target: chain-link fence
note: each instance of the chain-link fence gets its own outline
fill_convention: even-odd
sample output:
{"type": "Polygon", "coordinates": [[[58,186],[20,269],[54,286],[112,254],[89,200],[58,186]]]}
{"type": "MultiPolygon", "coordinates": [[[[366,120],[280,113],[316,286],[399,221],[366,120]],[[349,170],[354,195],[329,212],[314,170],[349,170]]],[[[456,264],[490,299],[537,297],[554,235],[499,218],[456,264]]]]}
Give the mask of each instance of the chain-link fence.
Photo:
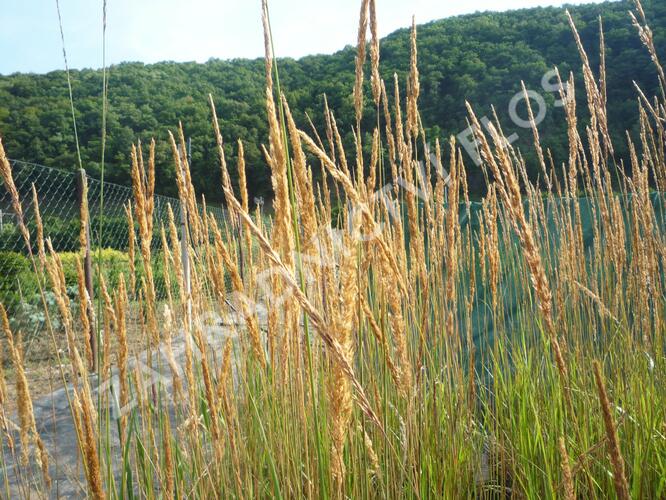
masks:
{"type": "MultiPolygon", "coordinates": [[[[80,226],[80,199],[82,192],[81,172],[69,172],[20,161],[11,161],[13,177],[22,202],[25,222],[35,241],[36,230],[32,191],[33,183],[36,190],[46,238],[50,238],[53,247],[62,260],[67,284],[73,296],[77,294],[77,278],[76,261],[83,254],[79,242],[80,226]]],[[[25,336],[37,334],[42,331],[44,318],[42,299],[27,247],[19,230],[11,199],[4,182],[0,181],[0,300],[8,311],[14,327],[21,330],[25,336]]],[[[133,198],[132,188],[98,180],[87,176],[87,195],[90,217],[92,267],[96,269],[97,262],[100,257],[102,272],[109,288],[116,287],[120,274],[129,272],[129,226],[125,210],[133,198]],[[103,211],[101,209],[103,187],[103,211]]],[[[160,231],[161,223],[168,225],[168,206],[172,209],[177,225],[181,215],[181,205],[179,199],[156,195],[154,212],[155,228],[152,244],[154,281],[158,298],[165,295],[164,269],[160,231]]],[[[208,206],[207,211],[215,216],[221,225],[226,219],[225,211],[221,207],[208,206]]]]}

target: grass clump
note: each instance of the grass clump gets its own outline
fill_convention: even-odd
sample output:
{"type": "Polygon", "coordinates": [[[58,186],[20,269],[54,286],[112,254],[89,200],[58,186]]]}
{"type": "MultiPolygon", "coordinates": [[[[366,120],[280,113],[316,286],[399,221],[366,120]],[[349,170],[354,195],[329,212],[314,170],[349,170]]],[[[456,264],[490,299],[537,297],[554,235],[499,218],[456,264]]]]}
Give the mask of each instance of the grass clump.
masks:
{"type": "MultiPolygon", "coordinates": [[[[135,203],[128,213],[138,231],[131,230],[131,267],[111,283],[99,280],[101,307],[93,317],[105,330],[99,370],[102,381],[119,373],[118,393],[100,392],[97,398],[75,341],[88,316],[75,317],[67,292],[64,261],[55,253],[31,261],[35,269],[45,266],[38,285],[56,295],[59,318],[67,334],[71,379],[75,381],[71,411],[81,449],[88,494],[93,497],[415,497],[581,497],[660,498],[666,493],[666,409],[664,338],[666,240],[663,182],[666,177],[664,96],[640,101],[641,135],[629,139],[633,153],[626,166],[614,158],[605,110],[605,74],[596,79],[580,44],[591,121],[580,130],[572,97],[564,88],[570,152],[561,169],[549,168],[535,129],[534,141],[546,178],[543,189],[527,178],[524,160],[503,136],[499,122],[482,127],[470,104],[469,112],[488,181],[488,194],[479,205],[468,200],[465,159],[453,138],[423,163],[425,139],[418,109],[417,36],[413,26],[409,77],[403,106],[397,78],[392,100],[380,78],[374,0],[362,1],[354,102],[358,118],[363,114],[366,32],[370,26],[370,83],[378,124],[368,136],[354,128],[356,156],[348,159],[333,112],[327,109],[326,130],[314,135],[299,129],[279,88],[266,5],[264,15],[269,136],[264,151],[273,179],[275,214],[269,225],[248,207],[242,144],[238,142],[241,192],[233,189],[212,97],[213,127],[219,148],[221,185],[230,214],[227,224],[210,217],[193,189],[182,126],[170,139],[180,201],[187,211],[186,232],[181,234],[172,215],[162,227],[153,227],[154,142],[146,156],[139,145],[131,150],[135,203]],[[147,349],[141,368],[133,367],[128,345],[127,312],[134,301],[140,310],[138,331],[147,349]],[[156,294],[156,265],[150,241],[159,233],[165,296],[156,294]],[[322,184],[313,183],[312,164],[322,165],[322,184]],[[120,416],[107,409],[116,396],[122,401],[120,416]],[[161,376],[146,379],[143,367],[161,376]]],[[[637,2],[636,25],[652,55],[651,36],[637,2]]],[[[11,187],[11,172],[1,149],[4,182],[11,187]]],[[[31,476],[26,470],[18,491],[25,492],[31,476]]]]}

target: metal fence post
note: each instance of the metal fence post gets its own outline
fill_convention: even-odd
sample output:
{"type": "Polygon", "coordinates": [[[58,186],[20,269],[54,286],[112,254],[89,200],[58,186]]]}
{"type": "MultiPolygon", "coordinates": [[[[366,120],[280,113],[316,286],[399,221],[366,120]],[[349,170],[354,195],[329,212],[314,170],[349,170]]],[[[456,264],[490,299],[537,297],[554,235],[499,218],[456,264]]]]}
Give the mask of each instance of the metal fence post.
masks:
{"type": "MultiPolygon", "coordinates": [[[[97,372],[98,365],[97,354],[97,339],[93,322],[92,305],[94,302],[94,294],[92,264],[90,242],[90,222],[89,219],[84,229],[86,232],[86,246],[84,249],[84,269],[85,285],[88,293],[91,308],[87,312],[89,319],[89,330],[88,335],[89,343],[92,354],[92,372],[97,372]]],[[[83,197],[88,195],[85,188],[86,182],[86,173],[84,169],[79,169],[77,177],[77,200],[80,208],[84,201],[83,197]]],[[[84,224],[83,219],[80,224],[84,224]]]]}

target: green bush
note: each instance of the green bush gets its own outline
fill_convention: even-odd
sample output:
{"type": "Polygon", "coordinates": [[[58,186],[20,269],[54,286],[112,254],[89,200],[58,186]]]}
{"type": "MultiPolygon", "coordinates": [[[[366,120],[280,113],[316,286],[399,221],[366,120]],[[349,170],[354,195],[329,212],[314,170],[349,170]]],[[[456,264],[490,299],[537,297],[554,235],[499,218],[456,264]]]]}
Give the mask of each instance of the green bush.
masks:
{"type": "Polygon", "coordinates": [[[38,287],[36,278],[32,269],[32,265],[28,258],[18,252],[10,251],[0,251],[0,300],[10,313],[15,312],[19,305],[23,302],[31,300],[34,295],[38,292],[38,287]]]}
{"type": "MultiPolygon", "coordinates": [[[[0,301],[7,309],[13,322],[20,321],[22,326],[37,324],[42,316],[42,302],[39,292],[38,281],[29,258],[20,253],[12,251],[0,251],[0,301]]],[[[99,285],[97,265],[101,256],[101,271],[110,293],[118,287],[121,274],[129,275],[130,270],[128,253],[106,247],[100,252],[92,250],[93,289],[98,290],[99,285]]],[[[59,252],[58,255],[62,263],[67,292],[71,299],[76,300],[78,293],[78,283],[77,260],[83,261],[83,252],[59,252]]],[[[152,258],[153,279],[158,299],[164,299],[166,295],[165,271],[162,252],[156,252],[152,258]]],[[[140,256],[137,256],[136,269],[137,281],[139,285],[144,274],[140,256]]],[[[49,297],[50,281],[46,281],[47,300],[49,297]]],[[[172,286],[176,284],[175,276],[171,275],[172,286]]]]}
{"type": "MultiPolygon", "coordinates": [[[[101,271],[107,285],[110,290],[115,288],[118,284],[121,273],[129,274],[129,258],[127,254],[118,250],[107,248],[100,251],[93,249],[91,253],[93,280],[94,287],[98,288],[98,263],[101,256],[101,271]]],[[[83,260],[84,255],[83,252],[59,252],[59,256],[62,262],[66,285],[69,287],[76,287],[78,283],[77,259],[83,260]]]]}
{"type": "MultiPolygon", "coordinates": [[[[127,253],[114,249],[106,248],[101,251],[101,270],[109,290],[117,287],[121,274],[125,274],[127,280],[130,271],[129,262],[129,257],[127,253]]],[[[62,252],[58,254],[62,262],[67,286],[77,287],[77,279],[76,258],[83,258],[83,252],[62,252]]],[[[151,261],[151,266],[153,270],[153,279],[158,298],[166,297],[165,282],[165,272],[162,253],[158,252],[153,255],[151,261]]],[[[92,262],[93,284],[96,290],[98,286],[98,264],[100,256],[97,250],[93,249],[91,257],[92,262]]],[[[139,285],[144,274],[141,257],[136,255],[136,266],[137,282],[139,285]]],[[[171,284],[175,283],[175,277],[171,276],[171,284]]]]}
{"type": "Polygon", "coordinates": [[[23,248],[24,246],[23,240],[15,224],[4,222],[2,230],[0,233],[0,252],[12,252],[23,248]]]}

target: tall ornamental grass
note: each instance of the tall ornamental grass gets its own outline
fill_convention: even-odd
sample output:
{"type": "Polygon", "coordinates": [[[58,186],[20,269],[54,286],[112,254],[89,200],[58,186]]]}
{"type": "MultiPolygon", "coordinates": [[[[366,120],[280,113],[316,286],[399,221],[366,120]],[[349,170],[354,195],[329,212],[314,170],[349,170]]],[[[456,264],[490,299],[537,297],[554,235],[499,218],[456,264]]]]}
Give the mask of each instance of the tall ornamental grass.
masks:
{"type": "MultiPolygon", "coordinates": [[[[266,4],[264,14],[268,138],[263,150],[272,175],[274,215],[269,220],[249,207],[242,141],[237,143],[239,161],[233,170],[225,161],[225,141],[211,96],[212,128],[218,145],[220,178],[230,216],[224,225],[209,215],[193,187],[182,126],[170,138],[180,201],[187,211],[185,241],[173,213],[165,226],[153,226],[154,146],[135,145],[131,152],[134,203],[128,210],[132,267],[112,287],[100,278],[97,308],[87,295],[80,258],[77,267],[80,284],[76,307],[66,290],[62,261],[50,247],[47,227],[28,232],[4,149],[0,148],[1,170],[16,212],[41,289],[54,292],[67,347],[61,375],[74,381],[70,411],[77,430],[87,493],[91,498],[329,498],[463,498],[483,496],[546,498],[663,498],[666,494],[666,360],[664,356],[666,236],[665,78],[639,1],[631,18],[655,65],[662,92],[652,99],[637,91],[640,134],[628,137],[631,156],[622,162],[616,156],[606,120],[605,61],[596,77],[572,22],[581,57],[588,119],[579,122],[572,75],[562,87],[569,142],[568,158],[550,158],[534,126],[534,145],[541,181],[530,181],[526,161],[504,136],[498,121],[482,127],[472,104],[467,104],[488,185],[481,204],[470,203],[466,180],[468,164],[454,138],[429,150],[418,107],[419,85],[416,26],[413,30],[408,82],[381,80],[375,0],[362,0],[353,102],[355,144],[344,144],[333,110],[325,108],[325,130],[316,131],[296,122],[280,88],[266,4]],[[91,355],[80,347],[92,320],[101,332],[99,379],[87,374],[91,355]],[[146,366],[167,375],[151,380],[134,362],[127,335],[139,335],[147,349],[146,366]],[[151,240],[161,238],[166,297],[157,297],[151,240]],[[376,109],[376,126],[362,131],[364,108],[376,109]],[[137,304],[140,311],[138,327],[128,331],[128,309],[137,304]],[[114,377],[114,390],[95,394],[96,382],[114,377]],[[184,355],[178,359],[172,346],[183,341],[184,355]],[[314,183],[313,166],[321,170],[321,181],[314,183]]],[[[20,335],[3,322],[21,400],[18,433],[2,410],[4,464],[17,464],[19,483],[11,486],[4,466],[5,494],[49,494],[53,464],[35,426],[29,385],[22,369],[20,335]]],[[[48,333],[55,339],[51,311],[46,308],[48,333]]],[[[0,404],[5,385],[15,381],[0,378],[0,404]]]]}

